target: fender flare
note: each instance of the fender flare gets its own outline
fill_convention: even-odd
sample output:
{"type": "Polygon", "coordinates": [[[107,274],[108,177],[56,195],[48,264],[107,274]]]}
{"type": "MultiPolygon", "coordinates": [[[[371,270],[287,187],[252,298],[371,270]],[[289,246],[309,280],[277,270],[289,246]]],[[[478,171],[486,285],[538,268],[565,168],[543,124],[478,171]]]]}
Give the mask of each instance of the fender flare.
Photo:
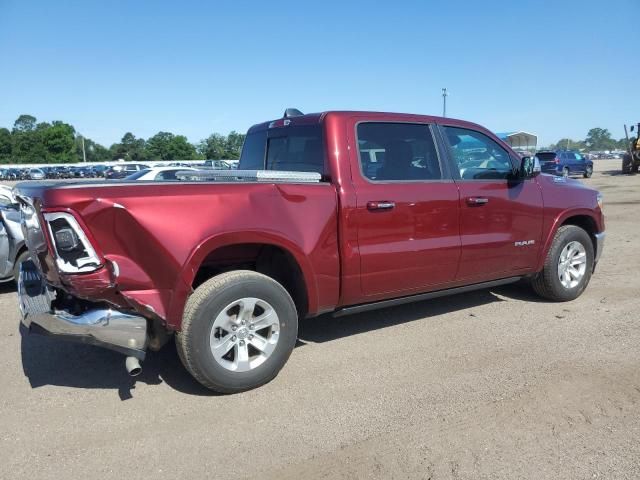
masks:
{"type": "Polygon", "coordinates": [[[561,212],[560,214],[555,217],[544,242],[543,247],[540,251],[538,260],[535,271],[539,272],[543,269],[545,260],[554,238],[557,231],[565,222],[569,218],[577,216],[586,216],[591,218],[597,227],[599,225],[599,221],[594,215],[593,210],[586,208],[571,208],[561,212]]]}
{"type": "Polygon", "coordinates": [[[308,301],[308,312],[312,313],[318,310],[318,291],[313,268],[307,256],[299,246],[286,237],[272,232],[256,231],[236,231],[234,232],[224,232],[210,237],[204,240],[192,250],[182,268],[177,280],[166,320],[169,327],[179,330],[182,320],[182,314],[187,300],[192,291],[192,283],[201,264],[208,255],[219,248],[242,244],[260,244],[269,245],[280,248],[291,254],[301,270],[305,283],[308,301]]]}

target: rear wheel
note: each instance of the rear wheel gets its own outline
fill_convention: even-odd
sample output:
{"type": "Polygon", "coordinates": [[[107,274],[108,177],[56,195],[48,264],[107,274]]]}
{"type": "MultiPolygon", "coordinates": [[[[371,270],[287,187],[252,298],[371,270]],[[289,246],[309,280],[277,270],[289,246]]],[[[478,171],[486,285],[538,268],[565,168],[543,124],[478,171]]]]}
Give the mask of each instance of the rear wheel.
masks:
{"type": "Polygon", "coordinates": [[[272,380],[286,363],[296,343],[298,323],[296,307],[291,297],[281,284],[267,276],[251,271],[233,271],[216,276],[198,287],[188,300],[183,318],[182,329],[176,336],[177,349],[182,362],[195,379],[207,388],[222,393],[234,393],[258,387],[272,380]]]}
{"type": "Polygon", "coordinates": [[[564,167],[562,171],[562,176],[566,178],[568,177],[570,172],[568,167],[564,167]]]}
{"type": "Polygon", "coordinates": [[[543,270],[534,277],[531,283],[537,294],[552,301],[569,301],[579,297],[588,284],[593,270],[594,258],[594,248],[589,234],[581,228],[573,225],[566,225],[560,227],[556,233],[550,249],[545,260],[543,270]]]}
{"type": "Polygon", "coordinates": [[[593,167],[591,166],[587,166],[583,175],[585,179],[586,178],[590,178],[592,176],[593,172],[593,167]]]}

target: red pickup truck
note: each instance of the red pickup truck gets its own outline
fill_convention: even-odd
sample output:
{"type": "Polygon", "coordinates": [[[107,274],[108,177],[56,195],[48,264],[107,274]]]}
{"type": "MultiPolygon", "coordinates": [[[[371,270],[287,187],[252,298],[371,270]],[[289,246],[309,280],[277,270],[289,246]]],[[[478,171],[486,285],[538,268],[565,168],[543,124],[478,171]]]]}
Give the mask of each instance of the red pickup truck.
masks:
{"type": "Polygon", "coordinates": [[[19,302],[25,325],[31,330],[106,347],[125,354],[128,372],[137,374],[147,349],[157,350],[173,336],[184,367],[203,385],[219,392],[238,392],[262,385],[276,376],[295,347],[299,319],[329,312],[340,315],[529,279],[536,292],[550,301],[572,301],[585,290],[603,248],[605,231],[601,194],[576,180],[539,174],[537,157],[520,157],[486,128],[464,121],[420,115],[337,111],[305,115],[289,109],[283,118],[255,125],[247,133],[238,170],[190,172],[182,181],[134,182],[21,183],[17,188],[25,239],[34,262],[24,264],[19,284],[19,302]]]}

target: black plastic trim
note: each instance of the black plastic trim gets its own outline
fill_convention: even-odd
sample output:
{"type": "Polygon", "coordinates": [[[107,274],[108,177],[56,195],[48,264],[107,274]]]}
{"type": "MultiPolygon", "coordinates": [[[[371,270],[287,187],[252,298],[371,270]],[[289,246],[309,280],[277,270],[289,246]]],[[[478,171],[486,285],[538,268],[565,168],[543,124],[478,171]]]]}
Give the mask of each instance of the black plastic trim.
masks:
{"type": "Polygon", "coordinates": [[[523,277],[518,276],[485,282],[459,287],[452,288],[425,293],[386,300],[346,307],[336,310],[333,314],[334,317],[338,317],[358,313],[410,303],[436,298],[449,295],[464,293],[476,290],[504,285],[519,281],[523,277]]]}

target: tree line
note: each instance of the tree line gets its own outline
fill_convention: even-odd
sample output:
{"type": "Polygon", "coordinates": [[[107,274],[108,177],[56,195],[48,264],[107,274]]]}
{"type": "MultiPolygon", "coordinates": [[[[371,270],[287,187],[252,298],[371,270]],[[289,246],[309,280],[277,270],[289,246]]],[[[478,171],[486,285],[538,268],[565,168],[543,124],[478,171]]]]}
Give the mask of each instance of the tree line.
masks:
{"type": "Polygon", "coordinates": [[[60,121],[40,122],[33,115],[23,114],[17,118],[11,130],[7,128],[0,128],[0,163],[74,163],[83,161],[83,142],[87,162],[103,162],[122,159],[128,161],[180,160],[227,159],[238,159],[246,135],[233,131],[226,135],[215,133],[195,144],[190,143],[185,136],[162,131],[147,139],[137,137],[130,132],[125,133],[120,142],[113,144],[108,148],[88,138],[80,136],[72,125],[60,121]]]}
{"type": "Polygon", "coordinates": [[[590,151],[600,151],[623,150],[627,150],[627,144],[626,137],[615,141],[608,129],[598,128],[593,128],[588,131],[585,140],[576,140],[565,138],[558,140],[555,144],[551,144],[549,148],[553,150],[567,150],[590,151]]]}
{"type": "MultiPolygon", "coordinates": [[[[215,133],[195,144],[190,143],[185,136],[162,131],[147,139],[137,137],[130,132],[125,133],[120,142],[112,144],[109,149],[88,138],[84,137],[84,151],[87,162],[102,162],[116,160],[134,161],[171,160],[238,159],[246,135],[233,131],[226,135],[215,133]]],[[[62,121],[40,122],[32,115],[23,114],[16,119],[12,129],[0,128],[0,163],[74,163],[83,161],[83,138],[78,134],[73,126],[62,121]]],[[[564,138],[549,146],[550,149],[567,149],[585,151],[601,151],[627,148],[626,139],[615,140],[607,128],[591,128],[584,140],[564,138]]]]}

